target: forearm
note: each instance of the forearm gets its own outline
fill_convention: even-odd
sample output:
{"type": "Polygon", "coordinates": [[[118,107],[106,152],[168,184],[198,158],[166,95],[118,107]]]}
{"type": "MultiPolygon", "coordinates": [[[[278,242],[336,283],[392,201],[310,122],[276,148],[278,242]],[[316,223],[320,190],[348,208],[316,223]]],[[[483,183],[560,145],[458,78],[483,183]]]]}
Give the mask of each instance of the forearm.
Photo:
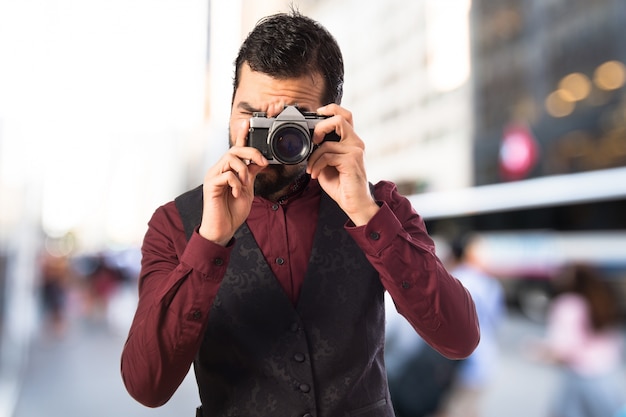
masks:
{"type": "Polygon", "coordinates": [[[226,260],[217,263],[209,261],[211,256],[198,257],[199,246],[203,244],[198,236],[193,238],[177,265],[163,258],[162,253],[144,250],[140,282],[138,307],[122,354],[121,369],[123,379],[129,393],[138,401],[147,406],[155,407],[166,403],[176,390],[187,374],[201,342],[210,309],[225,271],[226,260]]]}
{"type": "Polygon", "coordinates": [[[444,355],[451,358],[464,358],[474,350],[479,341],[479,332],[477,316],[471,296],[461,283],[448,273],[436,255],[433,241],[427,234],[422,221],[403,206],[399,210],[401,221],[387,205],[383,205],[379,213],[365,227],[352,229],[352,233],[370,261],[380,274],[381,281],[393,299],[397,309],[426,341],[444,355]]]}
{"type": "Polygon", "coordinates": [[[461,283],[449,275],[442,266],[438,266],[432,271],[423,271],[417,276],[404,279],[399,286],[397,280],[391,277],[384,279],[388,282],[387,287],[400,314],[404,316],[425,341],[446,357],[453,359],[463,359],[470,355],[478,345],[480,334],[476,312],[471,296],[461,283]]]}

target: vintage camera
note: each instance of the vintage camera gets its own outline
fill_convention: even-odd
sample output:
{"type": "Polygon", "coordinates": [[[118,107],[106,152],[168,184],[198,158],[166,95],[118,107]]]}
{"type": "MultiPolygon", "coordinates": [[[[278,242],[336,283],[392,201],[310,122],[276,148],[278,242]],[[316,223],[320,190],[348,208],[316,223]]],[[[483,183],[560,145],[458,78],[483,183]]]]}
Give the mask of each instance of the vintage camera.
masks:
{"type": "MultiPolygon", "coordinates": [[[[307,159],[315,148],[312,138],[314,129],[317,123],[328,117],[308,112],[301,112],[296,106],[286,106],[283,111],[274,118],[267,118],[265,112],[255,112],[250,120],[250,127],[248,137],[248,146],[259,149],[266,158],[270,164],[283,164],[290,165],[297,164],[307,159]]],[[[340,137],[334,132],[327,135],[323,140],[339,141],[340,137]]]]}

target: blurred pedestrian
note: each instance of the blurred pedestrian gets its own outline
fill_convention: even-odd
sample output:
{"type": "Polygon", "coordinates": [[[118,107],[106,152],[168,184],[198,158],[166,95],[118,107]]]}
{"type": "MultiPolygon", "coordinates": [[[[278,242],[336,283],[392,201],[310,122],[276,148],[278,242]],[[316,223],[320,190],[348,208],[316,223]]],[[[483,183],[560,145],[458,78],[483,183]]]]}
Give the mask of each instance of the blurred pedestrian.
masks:
{"type": "Polygon", "coordinates": [[[118,290],[124,282],[124,276],[121,270],[114,265],[107,257],[104,253],[97,253],[92,260],[94,264],[93,269],[86,277],[87,283],[87,313],[88,317],[97,321],[106,321],[109,313],[109,303],[118,290]]]}
{"type": "Polygon", "coordinates": [[[547,320],[547,332],[544,340],[534,346],[533,354],[540,359],[559,366],[561,371],[561,380],[550,411],[550,417],[599,417],[616,416],[625,399],[624,377],[621,373],[623,340],[619,329],[620,317],[617,299],[606,281],[596,268],[582,264],[574,264],[565,268],[556,281],[557,294],[550,305],[547,320]]]}
{"type": "Polygon", "coordinates": [[[473,353],[460,364],[456,376],[444,405],[438,414],[439,417],[477,417],[481,415],[482,401],[487,390],[494,377],[499,359],[498,330],[506,313],[506,306],[504,293],[501,283],[487,272],[480,250],[480,240],[475,234],[466,234],[454,239],[450,245],[452,264],[448,266],[452,275],[458,279],[468,290],[474,300],[481,330],[481,338],[478,346],[473,353]]]}
{"type": "Polygon", "coordinates": [[[430,346],[415,332],[411,326],[395,309],[390,296],[386,293],[386,333],[385,360],[388,378],[389,388],[396,417],[430,417],[440,408],[442,401],[446,396],[453,381],[461,360],[448,359],[430,346]]]}
{"type": "Polygon", "coordinates": [[[44,318],[44,323],[46,330],[48,330],[55,336],[62,336],[65,332],[67,325],[67,305],[68,287],[70,279],[70,271],[69,262],[67,256],[54,254],[46,251],[41,258],[40,271],[41,280],[40,285],[41,304],[44,318]]]}

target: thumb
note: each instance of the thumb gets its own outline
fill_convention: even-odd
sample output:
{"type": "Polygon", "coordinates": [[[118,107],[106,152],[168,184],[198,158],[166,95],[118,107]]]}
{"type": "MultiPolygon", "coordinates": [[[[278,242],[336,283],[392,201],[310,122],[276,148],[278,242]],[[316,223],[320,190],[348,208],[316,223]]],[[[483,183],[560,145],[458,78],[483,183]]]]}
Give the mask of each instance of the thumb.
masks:
{"type": "Polygon", "coordinates": [[[248,165],[248,169],[251,176],[252,181],[253,183],[255,179],[258,174],[259,173],[266,168],[267,164],[263,166],[252,163],[248,165]]]}

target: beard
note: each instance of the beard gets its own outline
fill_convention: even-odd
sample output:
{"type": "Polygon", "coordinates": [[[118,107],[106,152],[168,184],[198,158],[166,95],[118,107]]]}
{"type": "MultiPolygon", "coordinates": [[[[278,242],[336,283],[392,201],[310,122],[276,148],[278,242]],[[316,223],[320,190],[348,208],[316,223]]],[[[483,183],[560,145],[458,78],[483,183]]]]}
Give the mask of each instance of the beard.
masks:
{"type": "MultiPolygon", "coordinates": [[[[306,161],[296,165],[271,164],[257,174],[254,185],[254,195],[259,196],[271,201],[276,201],[288,193],[291,185],[299,178],[306,173],[306,161]]],[[[233,139],[229,128],[229,146],[233,147],[233,139]]]]}
{"type": "Polygon", "coordinates": [[[275,201],[288,193],[291,185],[299,178],[306,173],[306,164],[301,164],[297,165],[270,165],[258,174],[255,180],[254,189],[255,195],[262,197],[271,201],[275,201]]]}

